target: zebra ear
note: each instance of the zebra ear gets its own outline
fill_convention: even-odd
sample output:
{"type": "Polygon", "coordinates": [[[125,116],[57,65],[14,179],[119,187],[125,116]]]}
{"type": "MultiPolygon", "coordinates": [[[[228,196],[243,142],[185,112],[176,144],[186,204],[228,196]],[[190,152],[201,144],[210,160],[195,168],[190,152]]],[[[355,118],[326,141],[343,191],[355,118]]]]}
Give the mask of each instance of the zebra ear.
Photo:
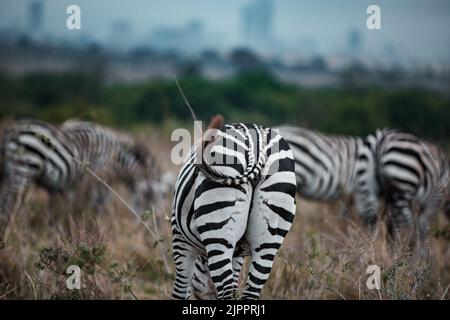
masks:
{"type": "Polygon", "coordinates": [[[211,121],[208,127],[208,129],[220,129],[224,126],[225,120],[223,116],[219,114],[217,114],[211,118],[211,121]]]}

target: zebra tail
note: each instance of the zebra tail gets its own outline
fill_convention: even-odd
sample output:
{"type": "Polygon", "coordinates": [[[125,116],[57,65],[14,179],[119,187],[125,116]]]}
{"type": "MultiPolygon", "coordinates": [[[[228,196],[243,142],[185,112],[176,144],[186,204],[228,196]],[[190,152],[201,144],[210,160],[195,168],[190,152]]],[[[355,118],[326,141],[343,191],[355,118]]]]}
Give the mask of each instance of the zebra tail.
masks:
{"type": "MultiPolygon", "coordinates": [[[[255,149],[251,148],[245,150],[247,156],[249,160],[244,169],[238,176],[230,176],[221,172],[220,173],[215,170],[214,166],[210,164],[205,160],[204,155],[205,146],[209,143],[214,143],[215,139],[214,131],[208,131],[206,135],[195,151],[197,154],[201,153],[201,155],[196,158],[201,159],[201,163],[196,163],[195,166],[206,176],[210,179],[224,185],[238,185],[254,181],[255,179],[259,177],[261,171],[267,159],[266,156],[265,149],[267,146],[267,137],[264,133],[260,136],[258,148],[255,149]],[[206,138],[211,138],[213,139],[204,139],[206,138]],[[256,149],[258,152],[254,153],[256,149]]],[[[218,130],[223,132],[224,127],[223,124],[223,116],[214,116],[209,129],[218,130]]],[[[246,138],[251,139],[248,135],[246,138]]],[[[226,167],[229,164],[225,164],[226,167]]]]}

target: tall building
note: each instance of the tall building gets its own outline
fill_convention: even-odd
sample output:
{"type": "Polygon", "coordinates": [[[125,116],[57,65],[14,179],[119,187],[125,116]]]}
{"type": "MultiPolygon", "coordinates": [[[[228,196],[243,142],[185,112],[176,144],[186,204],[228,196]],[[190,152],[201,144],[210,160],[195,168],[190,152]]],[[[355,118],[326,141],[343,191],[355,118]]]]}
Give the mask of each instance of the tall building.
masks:
{"type": "Polygon", "coordinates": [[[361,53],[362,47],[362,36],[360,32],[356,29],[351,29],[348,33],[348,48],[349,54],[356,56],[357,55],[361,53]]]}
{"type": "Polygon", "coordinates": [[[116,20],[111,24],[111,28],[109,40],[109,45],[115,49],[124,50],[128,49],[133,43],[133,30],[131,25],[129,21],[125,20],[116,20]]]}
{"type": "Polygon", "coordinates": [[[160,50],[175,50],[183,53],[192,54],[198,54],[205,48],[205,30],[204,23],[198,19],[192,19],[182,26],[178,27],[161,26],[153,30],[151,37],[151,46],[160,50]]]}
{"type": "Polygon", "coordinates": [[[246,46],[259,50],[264,50],[269,48],[272,38],[272,32],[274,12],[274,6],[272,0],[255,0],[255,1],[244,7],[242,11],[243,33],[246,46]]]}
{"type": "Polygon", "coordinates": [[[40,0],[34,0],[30,3],[28,11],[28,19],[29,27],[30,31],[34,34],[36,34],[42,31],[43,22],[44,14],[44,5],[42,1],[40,0]]]}

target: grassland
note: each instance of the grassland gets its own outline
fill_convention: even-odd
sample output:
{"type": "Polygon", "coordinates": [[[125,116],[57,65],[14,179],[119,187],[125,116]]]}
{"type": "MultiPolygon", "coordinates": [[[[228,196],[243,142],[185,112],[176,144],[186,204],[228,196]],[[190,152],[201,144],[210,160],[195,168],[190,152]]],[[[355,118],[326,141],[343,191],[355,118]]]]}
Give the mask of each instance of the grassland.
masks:
{"type": "MultiPolygon", "coordinates": [[[[171,205],[171,196],[161,206],[141,215],[148,229],[134,217],[118,200],[113,198],[101,212],[93,213],[82,191],[72,199],[59,196],[50,197],[44,191],[34,188],[27,195],[22,209],[15,213],[14,223],[10,226],[7,241],[0,246],[0,299],[170,299],[174,270],[171,259],[169,218],[171,205]],[[82,268],[82,290],[70,291],[66,289],[66,267],[74,263],[82,268]]],[[[307,202],[303,199],[298,199],[298,210],[294,226],[287,238],[277,259],[270,279],[262,295],[262,299],[449,299],[450,269],[450,222],[442,215],[437,216],[430,232],[429,244],[431,256],[429,261],[420,262],[405,248],[396,258],[391,255],[385,240],[385,230],[381,224],[377,239],[372,242],[355,219],[342,219],[339,206],[307,202]],[[382,273],[382,290],[368,290],[366,284],[367,277],[366,268],[373,264],[380,265],[382,273]]],[[[148,130],[139,134],[141,139],[145,138],[158,157],[163,170],[177,170],[170,162],[170,146],[164,133],[148,130]]],[[[122,186],[114,186],[120,194],[127,198],[127,192],[122,186]]]]}

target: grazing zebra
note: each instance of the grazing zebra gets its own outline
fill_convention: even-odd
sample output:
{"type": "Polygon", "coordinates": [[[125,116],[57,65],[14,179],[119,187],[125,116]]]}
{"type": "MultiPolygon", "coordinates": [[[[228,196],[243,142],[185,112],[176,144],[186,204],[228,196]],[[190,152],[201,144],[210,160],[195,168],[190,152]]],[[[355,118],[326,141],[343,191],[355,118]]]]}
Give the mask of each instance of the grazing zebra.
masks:
{"type": "Polygon", "coordinates": [[[441,148],[437,145],[419,138],[414,135],[393,130],[383,130],[381,139],[377,149],[377,161],[380,179],[385,196],[388,212],[388,231],[391,240],[395,243],[399,241],[399,231],[404,226],[409,226],[415,221],[417,225],[419,249],[424,249],[420,247],[426,237],[429,219],[437,210],[448,205],[449,165],[449,160],[441,148]],[[418,215],[416,220],[415,213],[418,215]]]}
{"type": "Polygon", "coordinates": [[[292,150],[295,159],[297,184],[299,194],[304,197],[313,200],[333,202],[341,199],[347,205],[354,204],[356,211],[373,231],[377,221],[379,206],[379,189],[376,170],[375,157],[378,135],[370,135],[364,138],[349,136],[326,135],[318,132],[298,127],[281,126],[277,128],[280,133],[289,144],[292,150]]]}
{"type": "Polygon", "coordinates": [[[173,291],[173,299],[189,299],[192,281],[205,284],[205,279],[210,277],[214,285],[217,299],[230,299],[234,297],[242,256],[251,256],[249,276],[241,299],[258,299],[271,271],[274,259],[293,222],[296,206],[296,185],[293,156],[288,144],[276,131],[253,124],[249,125],[239,123],[224,126],[221,130],[214,130],[214,139],[205,142],[201,149],[203,163],[197,164],[199,151],[194,147],[180,171],[176,185],[172,219],[173,243],[173,251],[176,270],[176,278],[173,291]],[[204,279],[192,279],[197,259],[198,272],[204,279]]]}
{"type": "Polygon", "coordinates": [[[20,202],[23,195],[30,184],[34,183],[44,188],[51,193],[63,193],[69,190],[82,179],[85,165],[89,165],[92,170],[100,174],[104,173],[127,182],[129,186],[145,199],[151,200],[155,189],[153,183],[158,177],[158,172],[148,153],[129,136],[95,124],[86,122],[72,121],[67,122],[60,128],[41,121],[33,120],[29,121],[18,121],[12,124],[6,129],[1,142],[2,162],[2,191],[0,195],[0,216],[3,220],[8,219],[10,214],[20,202]]]}
{"type": "MultiPolygon", "coordinates": [[[[133,202],[140,209],[148,207],[151,204],[161,201],[164,195],[169,191],[170,187],[171,179],[168,174],[162,176],[160,168],[155,159],[147,147],[143,144],[138,142],[128,134],[121,132],[90,122],[75,120],[68,120],[61,127],[62,131],[71,137],[74,147],[80,154],[80,158],[83,162],[88,163],[91,169],[111,183],[117,181],[126,183],[129,190],[131,190],[135,198],[133,202]]],[[[97,192],[101,190],[106,191],[104,188],[96,188],[97,192]]],[[[100,198],[105,196],[100,194],[100,198]]]]}

